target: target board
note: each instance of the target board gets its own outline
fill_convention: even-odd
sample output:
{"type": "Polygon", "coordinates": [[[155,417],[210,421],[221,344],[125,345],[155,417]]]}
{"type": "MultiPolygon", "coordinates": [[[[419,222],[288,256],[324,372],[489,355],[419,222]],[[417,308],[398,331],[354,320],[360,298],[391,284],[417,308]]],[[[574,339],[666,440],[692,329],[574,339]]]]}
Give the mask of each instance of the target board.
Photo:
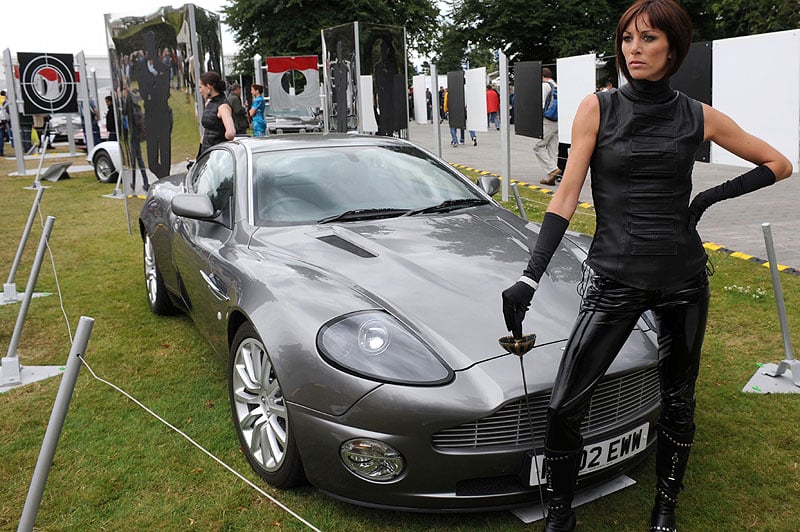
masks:
{"type": "Polygon", "coordinates": [[[33,114],[78,113],[77,96],[77,83],[74,68],[73,56],[69,54],[25,53],[21,52],[17,54],[19,65],[19,71],[21,91],[24,103],[24,114],[29,115],[33,114]]]}

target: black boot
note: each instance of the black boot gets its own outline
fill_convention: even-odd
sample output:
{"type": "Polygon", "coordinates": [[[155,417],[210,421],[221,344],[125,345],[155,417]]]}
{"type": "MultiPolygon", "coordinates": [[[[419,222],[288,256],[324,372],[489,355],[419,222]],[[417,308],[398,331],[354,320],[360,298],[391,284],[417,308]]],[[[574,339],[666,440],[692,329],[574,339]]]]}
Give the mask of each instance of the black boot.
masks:
{"type": "Polygon", "coordinates": [[[545,532],[567,532],[575,530],[576,518],[572,505],[578,468],[579,452],[561,452],[545,449],[545,463],[547,483],[547,490],[549,498],[548,509],[545,524],[545,532]]]}
{"type": "Polygon", "coordinates": [[[673,532],[677,531],[676,524],[675,511],[679,493],[683,486],[682,484],[694,438],[694,430],[684,433],[678,433],[659,425],[656,455],[656,492],[655,503],[651,515],[650,532],[673,532]]]}

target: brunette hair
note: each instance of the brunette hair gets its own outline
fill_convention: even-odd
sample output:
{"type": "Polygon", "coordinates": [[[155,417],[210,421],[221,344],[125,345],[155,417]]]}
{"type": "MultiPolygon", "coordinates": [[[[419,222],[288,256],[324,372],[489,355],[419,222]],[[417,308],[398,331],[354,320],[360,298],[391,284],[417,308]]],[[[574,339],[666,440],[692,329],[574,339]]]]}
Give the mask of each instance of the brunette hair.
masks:
{"type": "Polygon", "coordinates": [[[200,81],[204,84],[212,87],[216,92],[220,93],[224,93],[226,86],[226,82],[222,78],[218,72],[212,71],[207,71],[200,75],[200,81]]]}
{"type": "Polygon", "coordinates": [[[260,94],[263,94],[263,86],[259,84],[255,83],[251,85],[251,88],[255,90],[260,94]]]}
{"type": "Polygon", "coordinates": [[[630,82],[631,76],[625,60],[621,50],[623,34],[627,27],[632,23],[637,24],[640,18],[647,16],[652,27],[665,32],[669,43],[669,55],[667,66],[666,77],[670,77],[679,69],[687,55],[692,41],[692,30],[691,21],[685,9],[673,0],[637,0],[627,9],[618,22],[615,39],[615,47],[617,67],[630,82]]]}

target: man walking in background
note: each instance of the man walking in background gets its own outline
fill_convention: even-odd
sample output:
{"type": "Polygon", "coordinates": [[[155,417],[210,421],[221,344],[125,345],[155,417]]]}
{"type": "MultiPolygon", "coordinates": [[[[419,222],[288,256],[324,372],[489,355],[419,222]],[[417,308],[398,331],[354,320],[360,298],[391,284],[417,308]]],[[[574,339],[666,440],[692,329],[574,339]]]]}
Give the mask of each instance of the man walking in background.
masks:
{"type": "Polygon", "coordinates": [[[561,171],[558,167],[558,128],[557,115],[547,112],[553,105],[557,105],[557,85],[549,68],[545,66],[542,70],[542,96],[543,120],[543,137],[535,141],[533,148],[534,153],[540,165],[547,173],[547,177],[539,181],[542,184],[554,186],[561,177],[561,171]]]}

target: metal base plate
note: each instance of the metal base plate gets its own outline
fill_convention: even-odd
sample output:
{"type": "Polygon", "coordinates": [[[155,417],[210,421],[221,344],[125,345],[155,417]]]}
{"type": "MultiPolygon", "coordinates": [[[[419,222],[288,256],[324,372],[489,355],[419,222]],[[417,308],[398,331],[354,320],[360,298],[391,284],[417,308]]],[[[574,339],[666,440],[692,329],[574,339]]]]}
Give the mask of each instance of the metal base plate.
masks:
{"type": "MultiPolygon", "coordinates": [[[[575,497],[573,503],[573,507],[577,507],[598,499],[630,486],[636,484],[636,481],[625,475],[621,475],[603,484],[584,490],[575,493],[575,497]]],[[[510,511],[522,521],[527,524],[538,521],[543,519],[542,507],[538,502],[527,506],[513,509],[510,511]]]]}
{"type": "MultiPolygon", "coordinates": [[[[24,293],[17,293],[15,297],[7,298],[4,293],[0,293],[0,306],[8,304],[14,304],[20,302],[24,299],[25,294],[24,293]]],[[[34,292],[31,297],[33,298],[43,297],[51,295],[51,293],[38,293],[34,292]]]]}
{"type": "Polygon", "coordinates": [[[19,371],[20,383],[5,385],[0,384],[0,394],[8,391],[28,384],[63,374],[65,366],[21,366],[19,371]]]}
{"type": "Polygon", "coordinates": [[[782,375],[774,377],[765,373],[774,373],[778,368],[778,364],[768,363],[760,367],[742,390],[742,392],[763,394],[780,393],[800,393],[800,386],[796,386],[793,381],[793,376],[791,370],[785,371],[782,375]]]}

